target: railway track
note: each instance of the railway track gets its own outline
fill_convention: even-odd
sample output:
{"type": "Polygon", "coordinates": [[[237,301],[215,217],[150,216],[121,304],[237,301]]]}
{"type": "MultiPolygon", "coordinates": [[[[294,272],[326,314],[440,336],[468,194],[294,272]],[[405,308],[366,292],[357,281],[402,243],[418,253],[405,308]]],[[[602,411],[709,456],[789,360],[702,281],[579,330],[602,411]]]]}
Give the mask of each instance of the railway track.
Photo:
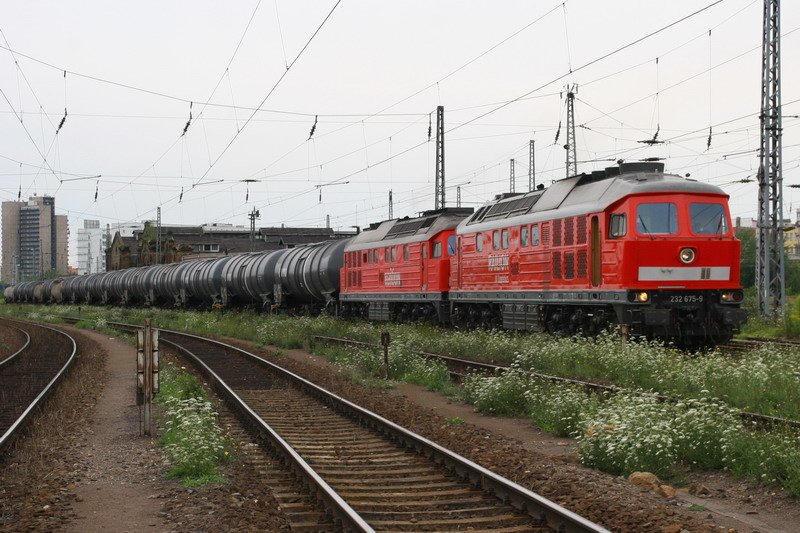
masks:
{"type": "MultiPolygon", "coordinates": [[[[508,370],[509,366],[474,361],[423,351],[416,352],[429,359],[440,361],[446,364],[452,377],[458,380],[463,379],[468,374],[477,372],[498,374],[508,370]]],[[[529,375],[537,379],[558,383],[564,383],[581,387],[588,391],[609,393],[613,394],[625,390],[620,387],[536,372],[528,371],[529,375]]],[[[800,429],[800,421],[743,411],[739,414],[744,421],[754,423],[762,427],[783,427],[800,429]]],[[[382,345],[344,338],[325,336],[314,336],[313,340],[329,343],[348,345],[369,349],[381,349],[382,345]]],[[[679,402],[681,398],[658,395],[662,401],[679,402]]],[[[763,341],[748,340],[747,343],[758,343],[763,341]]]]}
{"type": "MultiPolygon", "coordinates": [[[[217,341],[184,333],[161,330],[160,342],[174,348],[192,362],[209,380],[223,397],[259,434],[263,442],[286,463],[340,529],[348,531],[452,531],[456,530],[517,532],[528,531],[598,532],[606,530],[542,497],[420,436],[317,386],[301,377],[242,349],[217,341]]],[[[108,323],[110,327],[130,331],[137,328],[128,324],[108,323]]]]}
{"type": "Polygon", "coordinates": [[[45,326],[2,319],[5,324],[22,332],[25,342],[21,348],[0,362],[0,452],[8,445],[24,425],[27,420],[63,377],[75,358],[76,352],[76,344],[73,338],[61,331],[45,326]]]}

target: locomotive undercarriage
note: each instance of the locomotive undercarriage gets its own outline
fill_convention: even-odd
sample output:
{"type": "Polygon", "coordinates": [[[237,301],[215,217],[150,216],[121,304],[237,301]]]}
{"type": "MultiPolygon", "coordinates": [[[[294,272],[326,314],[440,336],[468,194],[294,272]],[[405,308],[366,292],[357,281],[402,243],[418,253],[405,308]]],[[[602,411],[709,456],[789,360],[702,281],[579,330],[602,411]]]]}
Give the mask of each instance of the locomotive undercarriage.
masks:
{"type": "MultiPolygon", "coordinates": [[[[646,304],[632,303],[617,306],[616,312],[620,323],[629,324],[631,334],[671,342],[680,348],[689,349],[709,347],[728,342],[746,320],[746,312],[740,308],[737,301],[725,303],[722,299],[722,291],[652,291],[648,293],[648,300],[646,304]]],[[[725,291],[730,295],[741,291],[725,291]]]]}

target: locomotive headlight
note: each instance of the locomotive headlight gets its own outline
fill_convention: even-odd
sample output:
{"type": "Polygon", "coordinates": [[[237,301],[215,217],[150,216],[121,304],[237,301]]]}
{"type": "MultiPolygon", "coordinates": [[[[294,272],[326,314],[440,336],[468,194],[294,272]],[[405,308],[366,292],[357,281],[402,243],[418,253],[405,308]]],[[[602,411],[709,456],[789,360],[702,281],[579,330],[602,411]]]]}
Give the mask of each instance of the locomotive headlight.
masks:
{"type": "Polygon", "coordinates": [[[679,257],[680,261],[685,264],[689,264],[695,261],[696,255],[694,249],[690,248],[683,248],[680,252],[679,257]]]}
{"type": "Polygon", "coordinates": [[[726,291],[722,292],[720,297],[722,301],[728,303],[732,303],[741,302],[743,299],[743,292],[739,290],[733,291],[726,291]]]}
{"type": "Polygon", "coordinates": [[[637,302],[644,303],[648,301],[649,300],[649,296],[648,292],[644,291],[639,292],[635,293],[635,298],[637,302]]]}

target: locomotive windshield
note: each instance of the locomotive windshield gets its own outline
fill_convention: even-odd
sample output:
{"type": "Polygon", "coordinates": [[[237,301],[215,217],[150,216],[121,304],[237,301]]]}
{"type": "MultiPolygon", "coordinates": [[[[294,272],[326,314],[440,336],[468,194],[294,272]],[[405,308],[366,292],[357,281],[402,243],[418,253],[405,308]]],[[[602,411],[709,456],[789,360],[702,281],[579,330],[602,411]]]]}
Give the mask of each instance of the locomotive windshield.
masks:
{"type": "Polygon", "coordinates": [[[729,231],[724,206],[716,203],[691,203],[690,210],[692,232],[696,234],[725,234],[729,231]]]}
{"type": "Polygon", "coordinates": [[[673,203],[662,202],[664,203],[644,203],[637,206],[637,233],[642,234],[657,235],[676,234],[678,230],[677,206],[673,203]]]}

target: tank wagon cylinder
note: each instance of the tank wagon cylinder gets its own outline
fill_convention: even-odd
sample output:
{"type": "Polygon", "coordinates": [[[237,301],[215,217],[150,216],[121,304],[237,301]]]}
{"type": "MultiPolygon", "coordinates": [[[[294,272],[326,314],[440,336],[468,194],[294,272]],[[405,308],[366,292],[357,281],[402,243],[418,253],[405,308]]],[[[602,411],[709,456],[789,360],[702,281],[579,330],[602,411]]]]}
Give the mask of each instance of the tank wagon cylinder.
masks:
{"type": "Polygon", "coordinates": [[[165,282],[163,288],[169,295],[168,299],[170,303],[177,306],[181,306],[186,304],[187,279],[186,274],[192,270],[195,266],[196,261],[185,261],[177,264],[175,268],[168,270],[165,274],[165,282]]]}
{"type": "Polygon", "coordinates": [[[61,285],[61,303],[73,303],[74,299],[74,286],[76,279],[75,277],[69,277],[65,278],[61,285]]]}
{"type": "Polygon", "coordinates": [[[334,293],[338,292],[340,284],[339,273],[343,263],[343,251],[350,239],[338,240],[290,249],[276,264],[276,275],[277,281],[280,285],[280,304],[285,299],[298,304],[308,304],[323,303],[330,299],[334,293]]]}
{"type": "Polygon", "coordinates": [[[133,278],[133,283],[131,287],[131,291],[133,299],[138,302],[147,305],[152,305],[153,301],[153,296],[154,280],[160,265],[142,267],[140,272],[133,278]]]}
{"type": "Polygon", "coordinates": [[[10,303],[14,302],[14,298],[15,286],[9,286],[4,289],[4,297],[6,301],[10,303]]]}
{"type": "Polygon", "coordinates": [[[219,258],[211,259],[203,262],[195,272],[193,279],[192,296],[199,301],[205,303],[217,304],[221,302],[223,282],[222,277],[223,267],[232,259],[231,255],[219,258]]]}
{"type": "Polygon", "coordinates": [[[248,253],[234,256],[224,264],[221,274],[222,278],[221,300],[223,305],[227,306],[231,304],[235,301],[241,303],[251,303],[252,299],[246,288],[245,279],[244,275],[247,264],[255,260],[259,254],[257,253],[248,253]]]}
{"type": "Polygon", "coordinates": [[[59,291],[59,287],[63,280],[59,278],[45,281],[43,285],[43,303],[51,303],[57,301],[54,296],[54,292],[59,291]]]}
{"type": "Polygon", "coordinates": [[[115,271],[107,271],[103,277],[101,285],[102,293],[102,302],[105,304],[113,304],[119,302],[113,296],[113,282],[119,277],[123,271],[115,270],[115,271]]]}
{"type": "Polygon", "coordinates": [[[265,306],[273,302],[273,294],[275,289],[276,279],[276,266],[281,257],[289,251],[288,249],[280,249],[272,251],[264,252],[255,255],[252,260],[247,263],[242,273],[245,289],[252,300],[262,303],[265,306]]]}
{"type": "Polygon", "coordinates": [[[169,289],[169,282],[171,273],[182,265],[179,263],[172,263],[163,266],[155,276],[154,295],[155,300],[160,304],[165,305],[163,304],[169,305],[174,303],[175,299],[169,289]]]}
{"type": "Polygon", "coordinates": [[[45,282],[38,282],[33,287],[33,301],[36,303],[42,303],[45,301],[44,298],[45,282]]]}
{"type": "Polygon", "coordinates": [[[87,281],[89,298],[91,302],[97,304],[104,303],[105,299],[104,284],[104,280],[106,276],[106,273],[96,273],[90,275],[87,281]]]}
{"type": "Polygon", "coordinates": [[[156,305],[162,302],[160,289],[164,282],[165,274],[172,266],[171,264],[166,264],[162,265],[158,265],[151,267],[151,272],[147,286],[148,303],[151,305],[156,305]]]}

